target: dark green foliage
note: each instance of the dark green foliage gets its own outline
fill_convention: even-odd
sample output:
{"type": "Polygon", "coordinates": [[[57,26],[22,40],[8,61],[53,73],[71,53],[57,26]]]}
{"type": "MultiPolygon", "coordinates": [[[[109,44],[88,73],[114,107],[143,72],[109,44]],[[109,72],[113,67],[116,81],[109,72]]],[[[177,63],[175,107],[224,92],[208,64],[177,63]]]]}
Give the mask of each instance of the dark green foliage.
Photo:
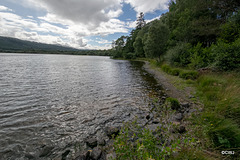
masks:
{"type": "Polygon", "coordinates": [[[172,75],[177,76],[180,74],[181,70],[176,68],[172,68],[168,65],[165,64],[161,66],[162,70],[167,73],[172,75]]]}
{"type": "Polygon", "coordinates": [[[144,57],[145,56],[144,53],[143,45],[142,38],[138,37],[137,37],[133,45],[136,53],[137,58],[138,57],[144,57]]]}
{"type": "Polygon", "coordinates": [[[239,38],[240,31],[239,27],[240,29],[240,25],[233,22],[229,22],[221,26],[221,30],[220,39],[226,43],[230,43],[235,41],[238,37],[239,38]]]}
{"type": "Polygon", "coordinates": [[[185,79],[189,79],[194,80],[198,78],[199,74],[197,71],[188,70],[184,70],[176,68],[173,68],[168,65],[164,64],[166,65],[162,65],[161,68],[163,71],[167,73],[175,76],[179,76],[181,78],[185,79]]]}
{"type": "Polygon", "coordinates": [[[170,97],[169,96],[166,100],[166,103],[170,103],[171,107],[173,110],[177,110],[180,109],[180,105],[178,100],[174,98],[170,97]]]}
{"type": "Polygon", "coordinates": [[[236,14],[229,18],[227,22],[228,23],[223,24],[220,28],[221,30],[220,37],[218,38],[222,39],[220,40],[226,43],[231,43],[235,41],[235,40],[239,38],[240,32],[240,13],[236,13],[236,14]]]}
{"type": "Polygon", "coordinates": [[[223,70],[233,70],[239,68],[240,68],[240,38],[231,44],[225,43],[220,41],[215,45],[213,46],[212,51],[216,58],[215,61],[215,65],[218,69],[223,70]]]}
{"type": "Polygon", "coordinates": [[[144,19],[144,14],[142,11],[139,15],[139,16],[137,20],[137,24],[136,29],[139,29],[143,28],[146,24],[146,23],[144,19]]]}
{"type": "Polygon", "coordinates": [[[240,1],[236,0],[216,0],[212,1],[213,10],[218,16],[217,18],[223,23],[227,21],[228,18],[237,13],[240,9],[240,1]]]}
{"type": "Polygon", "coordinates": [[[180,78],[187,79],[193,79],[191,80],[197,79],[199,75],[197,71],[181,71],[179,75],[180,78]]]}
{"type": "Polygon", "coordinates": [[[213,48],[209,47],[203,48],[201,43],[198,43],[198,44],[190,49],[189,48],[190,56],[190,64],[187,65],[192,69],[197,69],[209,66],[210,65],[214,62],[215,57],[211,49],[213,48]]]}
{"type": "Polygon", "coordinates": [[[136,57],[135,53],[124,53],[123,56],[125,59],[136,59],[136,57]]]}
{"type": "Polygon", "coordinates": [[[147,36],[147,40],[145,41],[144,48],[145,53],[146,57],[153,58],[158,58],[159,61],[161,56],[166,52],[167,47],[167,43],[169,36],[169,30],[167,26],[160,21],[156,20],[154,21],[153,21],[149,29],[148,35],[147,36]]]}
{"type": "Polygon", "coordinates": [[[170,66],[165,64],[166,65],[162,65],[161,67],[164,72],[169,73],[171,69],[171,67],[170,66]]]}
{"type": "Polygon", "coordinates": [[[218,13],[213,10],[215,2],[211,1],[207,1],[203,0],[204,1],[196,0],[179,0],[175,2],[177,3],[171,3],[169,9],[170,10],[168,23],[171,31],[171,38],[177,41],[188,43],[195,45],[199,42],[203,43],[204,46],[208,46],[214,42],[216,41],[217,36],[219,33],[220,20],[218,19],[217,18],[218,13]]]}
{"type": "Polygon", "coordinates": [[[134,48],[133,45],[134,39],[133,38],[135,37],[131,36],[127,36],[126,41],[126,43],[123,49],[123,52],[127,52],[126,53],[130,52],[134,52],[134,48]]]}
{"type": "Polygon", "coordinates": [[[123,36],[122,36],[116,40],[112,49],[114,51],[113,56],[114,58],[118,58],[123,57],[123,53],[125,44],[125,41],[127,37],[123,36]]]}
{"type": "Polygon", "coordinates": [[[171,69],[170,72],[171,75],[178,76],[180,74],[181,70],[176,68],[175,69],[171,69]]]}
{"type": "Polygon", "coordinates": [[[194,69],[196,68],[200,68],[206,66],[207,64],[207,63],[203,61],[206,59],[208,59],[204,57],[203,52],[202,44],[200,43],[197,44],[197,45],[193,47],[189,50],[190,54],[190,64],[188,65],[189,67],[194,69]]]}
{"type": "Polygon", "coordinates": [[[179,43],[174,47],[172,48],[167,51],[166,59],[171,65],[178,66],[182,67],[188,65],[190,62],[190,54],[189,50],[191,47],[191,45],[186,43],[179,43]]]}

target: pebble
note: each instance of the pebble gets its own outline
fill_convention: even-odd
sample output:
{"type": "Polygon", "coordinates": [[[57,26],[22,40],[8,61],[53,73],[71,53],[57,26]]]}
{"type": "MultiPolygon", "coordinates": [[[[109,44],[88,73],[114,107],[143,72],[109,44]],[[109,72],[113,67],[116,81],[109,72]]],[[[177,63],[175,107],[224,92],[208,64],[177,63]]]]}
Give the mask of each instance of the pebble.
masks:
{"type": "Polygon", "coordinates": [[[183,119],[183,114],[182,113],[178,113],[174,116],[175,120],[180,121],[183,119]]]}
{"type": "Polygon", "coordinates": [[[44,157],[50,154],[51,154],[51,153],[54,148],[55,147],[49,146],[45,146],[41,152],[39,156],[40,157],[44,157]]]}
{"type": "Polygon", "coordinates": [[[100,157],[102,153],[101,149],[97,147],[93,148],[92,152],[90,154],[90,158],[92,158],[94,160],[98,160],[100,157]]]}
{"type": "Polygon", "coordinates": [[[89,138],[91,139],[87,139],[86,142],[87,145],[92,148],[96,147],[98,143],[96,138],[89,138]]]}

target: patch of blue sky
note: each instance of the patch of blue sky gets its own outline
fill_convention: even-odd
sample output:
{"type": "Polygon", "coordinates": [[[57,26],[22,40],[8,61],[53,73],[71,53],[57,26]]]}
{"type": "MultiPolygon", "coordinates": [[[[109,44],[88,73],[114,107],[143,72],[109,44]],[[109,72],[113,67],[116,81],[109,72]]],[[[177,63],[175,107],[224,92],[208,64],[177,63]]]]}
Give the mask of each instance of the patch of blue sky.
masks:
{"type": "Polygon", "coordinates": [[[84,38],[88,40],[88,44],[100,46],[104,46],[106,44],[111,44],[111,43],[113,40],[117,40],[119,37],[124,36],[129,36],[129,33],[113,33],[115,34],[110,34],[106,36],[102,37],[103,36],[89,36],[84,38]],[[100,42],[97,42],[101,40],[106,40],[110,43],[99,43],[100,42]]]}
{"type": "Polygon", "coordinates": [[[59,23],[55,23],[43,20],[44,19],[35,19],[37,20],[39,24],[45,22],[43,23],[48,23],[55,26],[65,29],[68,29],[68,25],[66,25],[59,23]]]}
{"type": "Polygon", "coordinates": [[[123,3],[123,7],[122,9],[123,13],[118,17],[119,20],[124,21],[135,21],[136,19],[136,14],[137,14],[135,10],[132,8],[130,4],[123,3]]]}
{"type": "Polygon", "coordinates": [[[127,36],[131,33],[113,33],[115,34],[110,34],[104,37],[104,39],[111,40],[115,40],[122,36],[127,36]]]}
{"type": "Polygon", "coordinates": [[[46,15],[47,12],[44,11],[39,9],[39,10],[34,9],[36,8],[24,7],[24,5],[20,5],[19,3],[14,3],[14,1],[5,0],[1,0],[0,3],[0,5],[7,7],[12,10],[13,10],[13,13],[18,15],[24,18],[29,18],[29,16],[34,18],[39,17],[46,15]],[[24,8],[26,9],[23,9],[24,8]]]}
{"type": "Polygon", "coordinates": [[[95,46],[101,46],[99,47],[106,45],[106,43],[98,43],[96,40],[92,41],[94,40],[86,42],[90,45],[95,46]]]}

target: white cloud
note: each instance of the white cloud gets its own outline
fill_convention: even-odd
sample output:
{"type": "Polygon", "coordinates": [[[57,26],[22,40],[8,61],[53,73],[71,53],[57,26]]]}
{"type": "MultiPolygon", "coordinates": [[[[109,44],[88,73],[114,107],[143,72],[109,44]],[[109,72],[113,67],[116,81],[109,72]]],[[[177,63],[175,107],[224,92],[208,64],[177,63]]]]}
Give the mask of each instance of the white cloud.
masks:
{"type": "Polygon", "coordinates": [[[126,24],[128,27],[129,28],[136,28],[137,22],[135,21],[128,21],[130,22],[126,22],[126,24]]]}
{"type": "Polygon", "coordinates": [[[107,22],[99,24],[101,25],[92,32],[96,35],[98,35],[105,36],[109,34],[113,34],[119,32],[124,33],[128,33],[128,28],[127,30],[125,22],[121,21],[118,19],[111,19],[107,22]]]}
{"type": "Polygon", "coordinates": [[[30,19],[25,19],[13,13],[1,12],[0,13],[1,17],[1,21],[0,25],[1,29],[0,31],[0,35],[10,37],[18,38],[20,39],[33,41],[51,44],[56,44],[80,48],[84,46],[83,39],[79,40],[79,38],[75,38],[74,35],[70,30],[66,29],[46,23],[42,23],[38,24],[38,22],[34,20],[30,19]],[[41,34],[38,32],[43,32],[48,34],[41,34]],[[69,37],[74,37],[70,40],[69,41],[69,37]],[[56,35],[51,35],[50,33],[54,33],[56,35]]]}
{"type": "MultiPolygon", "coordinates": [[[[12,37],[39,42],[53,44],[58,44],[77,48],[102,49],[111,48],[111,42],[103,38],[96,40],[97,43],[101,44],[101,46],[93,46],[87,43],[91,42],[84,37],[99,36],[103,37],[115,33],[128,33],[131,28],[135,28],[136,22],[129,20],[125,22],[117,19],[122,13],[123,2],[128,3],[138,12],[145,12],[143,13],[153,12],[158,9],[163,10],[167,9],[167,4],[168,0],[95,0],[25,0],[8,0],[17,4],[21,4],[23,7],[37,10],[46,15],[36,18],[30,15],[24,18],[12,12],[12,10],[4,6],[0,6],[0,35],[12,37]]],[[[146,20],[147,22],[152,20],[146,20]]]]}
{"type": "Polygon", "coordinates": [[[46,15],[42,17],[39,17],[37,18],[43,20],[47,22],[59,24],[68,25],[74,25],[74,22],[71,21],[66,19],[62,19],[57,16],[57,15],[49,13],[46,14],[46,15]]]}
{"type": "Polygon", "coordinates": [[[111,44],[106,44],[103,46],[97,46],[89,45],[89,44],[85,47],[88,49],[92,49],[99,50],[97,49],[102,50],[111,48],[111,44]]]}
{"type": "Polygon", "coordinates": [[[106,22],[110,20],[110,18],[119,16],[122,12],[121,7],[122,9],[121,0],[86,0],[60,0],[62,1],[56,0],[25,0],[25,3],[32,3],[36,7],[36,3],[42,8],[44,9],[50,14],[55,16],[55,19],[69,20],[75,23],[87,24],[90,27],[94,27],[98,26],[101,22],[106,22]]]}
{"type": "Polygon", "coordinates": [[[27,16],[28,18],[33,19],[35,17],[31,16],[27,16]]]}
{"type": "Polygon", "coordinates": [[[0,5],[0,11],[12,11],[12,9],[10,9],[4,6],[0,5]]]}
{"type": "Polygon", "coordinates": [[[129,32],[125,27],[125,23],[117,19],[112,19],[107,22],[99,24],[100,26],[92,30],[87,29],[87,27],[83,25],[79,24],[75,24],[69,21],[67,22],[68,24],[61,25],[60,20],[58,24],[52,24],[47,21],[50,16],[40,19],[40,22],[36,20],[30,19],[31,17],[28,19],[24,18],[13,13],[4,12],[0,12],[1,17],[1,21],[0,26],[2,28],[0,31],[0,35],[11,37],[38,42],[52,44],[57,44],[81,49],[86,48],[90,49],[92,47],[92,49],[105,49],[110,46],[106,45],[109,43],[107,40],[100,39],[98,40],[99,44],[107,44],[103,46],[93,46],[87,44],[88,41],[83,37],[87,36],[91,36],[98,35],[102,36],[115,33],[116,31],[123,32],[129,32]]]}
{"type": "Polygon", "coordinates": [[[168,8],[168,6],[169,0],[125,0],[125,3],[129,3],[135,10],[138,13],[143,12],[145,13],[149,13],[153,12],[157,10],[167,10],[168,8]]]}
{"type": "Polygon", "coordinates": [[[160,19],[161,15],[159,16],[149,20],[145,20],[146,22],[147,23],[148,23],[157,19],[160,19]]]}

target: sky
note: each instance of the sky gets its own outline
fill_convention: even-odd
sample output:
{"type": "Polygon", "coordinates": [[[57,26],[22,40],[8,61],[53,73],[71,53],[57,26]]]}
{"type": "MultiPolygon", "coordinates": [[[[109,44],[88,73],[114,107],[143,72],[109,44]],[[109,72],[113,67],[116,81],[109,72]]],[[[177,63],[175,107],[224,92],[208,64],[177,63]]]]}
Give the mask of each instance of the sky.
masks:
{"type": "Polygon", "coordinates": [[[136,19],[140,12],[144,12],[146,22],[149,22],[160,17],[162,13],[168,12],[168,4],[169,0],[0,0],[0,36],[3,36],[44,43],[61,45],[81,49],[107,49],[111,48],[111,43],[122,35],[129,35],[130,31],[136,27],[136,19]]]}

